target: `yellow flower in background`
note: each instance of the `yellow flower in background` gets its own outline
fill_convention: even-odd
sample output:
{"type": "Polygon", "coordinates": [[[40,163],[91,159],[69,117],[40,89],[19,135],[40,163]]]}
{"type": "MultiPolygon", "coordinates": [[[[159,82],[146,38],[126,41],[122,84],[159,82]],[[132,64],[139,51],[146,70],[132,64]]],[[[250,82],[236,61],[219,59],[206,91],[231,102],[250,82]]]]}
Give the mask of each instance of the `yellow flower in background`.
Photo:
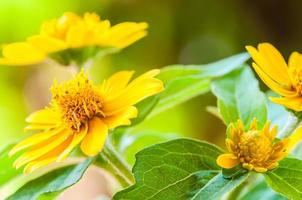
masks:
{"type": "Polygon", "coordinates": [[[290,56],[289,60],[287,65],[284,59],[280,53],[275,47],[268,43],[262,43],[258,45],[258,50],[251,46],[247,46],[246,48],[249,53],[254,60],[253,67],[257,73],[264,82],[269,87],[275,92],[282,96],[282,98],[270,97],[271,101],[284,106],[292,110],[297,111],[302,111],[302,55],[297,52],[293,52],[290,56]]]}
{"type": "Polygon", "coordinates": [[[224,168],[232,168],[239,164],[241,164],[243,168],[260,172],[265,172],[278,166],[278,161],[282,160],[287,154],[291,139],[287,138],[279,141],[274,141],[277,131],[277,127],[270,128],[270,124],[268,121],[260,131],[257,127],[257,121],[258,120],[254,119],[250,126],[249,130],[245,131],[241,120],[238,120],[237,125],[233,124],[230,125],[230,136],[226,140],[226,145],[229,152],[221,155],[217,158],[217,164],[224,168]]]}
{"type": "Polygon", "coordinates": [[[20,65],[35,64],[43,61],[50,54],[68,49],[75,49],[93,46],[104,48],[109,47],[113,47],[119,49],[125,48],[148,34],[146,31],[148,24],[144,22],[140,23],[130,22],[125,22],[112,26],[108,20],[101,20],[97,14],[93,13],[85,13],[83,17],[82,17],[70,12],[68,12],[59,18],[44,22],[41,27],[40,34],[32,36],[28,38],[23,42],[19,42],[3,45],[2,50],[2,58],[0,58],[0,64],[7,65],[20,65]]]}
{"type": "Polygon", "coordinates": [[[29,173],[52,162],[59,162],[66,158],[73,149],[79,144],[83,153],[89,156],[93,156],[102,150],[108,134],[108,130],[124,125],[128,125],[131,123],[130,119],[135,118],[138,111],[134,105],[140,101],[163,90],[163,83],[158,79],[154,78],[160,71],[155,69],[147,72],[131,81],[130,81],[134,71],[124,71],[118,72],[105,81],[100,85],[96,86],[88,79],[86,74],[82,71],[72,80],[59,84],[55,82],[51,89],[52,93],[52,100],[49,106],[30,115],[26,120],[30,124],[24,129],[38,131],[40,132],[22,141],[18,144],[10,151],[10,156],[23,150],[27,150],[15,161],[14,166],[18,168],[25,165],[24,172],[29,173]]]}

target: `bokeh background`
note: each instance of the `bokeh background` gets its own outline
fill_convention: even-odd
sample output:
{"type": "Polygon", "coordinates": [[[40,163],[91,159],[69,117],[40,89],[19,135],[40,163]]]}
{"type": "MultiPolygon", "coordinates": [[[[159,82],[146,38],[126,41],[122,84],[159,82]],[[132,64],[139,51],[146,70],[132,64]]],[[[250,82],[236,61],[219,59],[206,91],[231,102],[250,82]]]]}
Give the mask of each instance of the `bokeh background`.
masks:
{"type": "MultiPolygon", "coordinates": [[[[134,69],[139,72],[178,63],[183,64],[205,64],[244,51],[244,46],[248,44],[254,45],[260,42],[267,41],[273,43],[287,56],[293,50],[302,50],[302,14],[301,10],[302,1],[266,0],[230,0],[226,1],[218,0],[88,0],[62,0],[58,1],[50,0],[0,0],[0,44],[26,39],[29,35],[36,33],[43,21],[61,16],[65,11],[72,11],[81,14],[87,11],[92,11],[98,13],[102,19],[108,19],[114,24],[125,21],[145,21],[149,23],[149,33],[147,37],[125,49],[121,53],[109,56],[94,66],[93,80],[99,81],[108,74],[121,69],[134,69]]],[[[50,97],[49,87],[55,77],[60,80],[70,78],[66,70],[50,64],[44,64],[39,66],[18,67],[0,66],[0,145],[8,144],[17,138],[24,137],[23,128],[25,124],[24,119],[27,114],[46,105],[50,97]]],[[[140,128],[167,133],[173,133],[184,136],[208,140],[224,147],[223,143],[225,127],[218,119],[207,112],[205,107],[215,105],[216,101],[212,94],[208,93],[187,102],[155,117],[147,123],[142,124],[140,128]]]]}
{"type": "MultiPolygon", "coordinates": [[[[292,50],[302,51],[302,14],[301,10],[302,1],[266,0],[158,0],[54,0],[0,0],[0,44],[22,40],[38,31],[41,23],[45,20],[58,17],[68,10],[81,14],[88,11],[98,12],[102,19],[108,19],[114,24],[125,21],[146,21],[150,24],[148,36],[117,54],[105,57],[100,63],[96,63],[93,69],[93,79],[97,82],[113,72],[122,69],[134,69],[140,73],[152,68],[158,68],[173,64],[205,64],[244,51],[244,46],[248,44],[255,45],[260,42],[268,41],[278,47],[284,55],[288,56],[292,50]]],[[[60,80],[71,78],[68,70],[49,64],[21,67],[0,66],[0,147],[25,136],[23,130],[25,124],[24,120],[27,114],[46,105],[50,97],[49,87],[55,77],[60,80]]],[[[215,105],[216,101],[213,95],[209,93],[198,97],[165,112],[140,125],[139,130],[160,131],[158,132],[207,140],[224,148],[224,140],[225,128],[221,121],[206,111],[206,107],[215,105]]],[[[87,176],[77,187],[84,188],[87,194],[93,195],[102,193],[109,196],[113,193],[104,182],[104,175],[96,176],[94,172],[89,171],[87,176]],[[87,193],[87,182],[90,182],[89,191],[87,193]]],[[[64,199],[82,199],[83,191],[77,188],[68,192],[64,199]]]]}
{"type": "MultiPolygon", "coordinates": [[[[137,43],[125,49],[121,53],[107,57],[95,67],[102,68],[95,70],[94,76],[98,79],[120,69],[134,69],[139,72],[156,67],[162,67],[167,65],[179,63],[184,64],[203,64],[244,51],[244,45],[249,44],[256,44],[263,41],[269,41],[278,47],[285,55],[294,50],[301,50],[302,28],[300,9],[302,5],[302,1],[264,0],[230,0],[226,1],[216,0],[91,0],[84,1],[79,0],[0,0],[0,44],[26,39],[24,38],[37,32],[41,23],[45,20],[58,17],[65,11],[73,11],[79,14],[89,11],[97,12],[104,19],[109,19],[113,24],[125,21],[145,21],[150,24],[149,35],[137,43]]],[[[24,118],[30,112],[46,105],[50,94],[48,88],[51,84],[54,77],[58,79],[66,79],[68,75],[61,69],[49,65],[22,67],[14,67],[0,66],[0,144],[7,144],[16,138],[23,137],[24,118]]],[[[215,99],[210,93],[191,100],[156,117],[142,126],[146,128],[164,132],[175,133],[191,137],[207,140],[223,146],[224,128],[221,122],[206,111],[206,106],[215,105],[215,99]]]]}
{"type": "MultiPolygon", "coordinates": [[[[150,24],[149,35],[137,43],[125,49],[121,53],[106,57],[97,67],[94,74],[96,81],[105,75],[121,69],[134,69],[140,73],[148,69],[179,63],[184,64],[203,64],[244,51],[244,45],[249,44],[256,44],[263,41],[268,41],[274,44],[287,56],[291,50],[301,50],[301,41],[302,25],[301,20],[302,14],[299,10],[302,5],[302,1],[267,0],[263,1],[233,0],[224,1],[218,0],[92,0],[85,1],[76,0],[0,0],[0,43],[6,43],[25,39],[28,36],[37,32],[41,23],[45,20],[58,17],[66,11],[73,11],[79,14],[89,11],[97,12],[103,19],[109,19],[113,24],[125,21],[145,21],[150,24]]],[[[30,112],[46,105],[50,95],[48,88],[51,84],[54,77],[58,79],[65,79],[69,77],[63,69],[54,67],[48,64],[41,66],[17,67],[0,66],[0,144],[7,144],[16,138],[23,137],[24,118],[30,112]]],[[[206,106],[215,105],[215,99],[211,93],[195,98],[154,118],[149,122],[144,124],[143,128],[165,132],[180,134],[186,136],[207,140],[223,146],[224,128],[221,122],[206,111],[206,106]]]]}

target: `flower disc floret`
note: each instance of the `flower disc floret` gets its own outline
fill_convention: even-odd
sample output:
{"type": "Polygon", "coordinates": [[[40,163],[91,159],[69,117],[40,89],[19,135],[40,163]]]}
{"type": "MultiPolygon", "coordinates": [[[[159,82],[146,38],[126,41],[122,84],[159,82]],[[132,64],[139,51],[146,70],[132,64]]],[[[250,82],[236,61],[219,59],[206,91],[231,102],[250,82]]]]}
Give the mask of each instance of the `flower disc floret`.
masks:
{"type": "Polygon", "coordinates": [[[230,136],[226,140],[226,145],[229,153],[224,154],[220,155],[217,159],[217,164],[224,168],[232,168],[239,164],[241,164],[243,168],[250,170],[254,170],[258,172],[265,172],[274,168],[278,166],[278,162],[286,156],[288,147],[289,139],[284,139],[280,141],[275,141],[275,139],[277,130],[276,126],[270,129],[270,124],[268,121],[262,129],[257,129],[257,123],[256,119],[254,119],[249,129],[245,130],[241,121],[239,119],[236,127],[234,123],[230,125],[230,136]]]}

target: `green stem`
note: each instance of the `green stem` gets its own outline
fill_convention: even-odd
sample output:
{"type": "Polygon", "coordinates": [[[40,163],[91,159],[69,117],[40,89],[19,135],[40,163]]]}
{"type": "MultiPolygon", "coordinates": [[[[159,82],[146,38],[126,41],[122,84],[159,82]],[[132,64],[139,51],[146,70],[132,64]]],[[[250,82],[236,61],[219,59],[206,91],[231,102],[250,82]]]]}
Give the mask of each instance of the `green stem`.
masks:
{"type": "Polygon", "coordinates": [[[133,184],[134,182],[134,178],[131,171],[130,167],[128,164],[113,147],[108,141],[97,159],[95,164],[105,169],[113,175],[120,183],[123,187],[127,187],[133,184]]]}
{"type": "Polygon", "coordinates": [[[114,148],[111,144],[112,143],[107,142],[103,151],[106,156],[107,154],[107,156],[114,165],[129,181],[132,185],[134,182],[134,178],[132,174],[131,168],[127,162],[124,159],[114,148]]]}
{"type": "Polygon", "coordinates": [[[116,170],[110,162],[108,158],[103,154],[99,154],[95,163],[98,166],[102,168],[113,175],[115,179],[119,182],[122,187],[127,187],[129,186],[129,182],[125,179],[123,175],[122,175],[118,172],[116,170]]]}
{"type": "Polygon", "coordinates": [[[289,115],[289,118],[287,119],[287,123],[286,123],[284,128],[283,129],[280,133],[280,137],[282,138],[289,137],[292,133],[299,125],[301,121],[302,120],[293,115],[289,115]]]}

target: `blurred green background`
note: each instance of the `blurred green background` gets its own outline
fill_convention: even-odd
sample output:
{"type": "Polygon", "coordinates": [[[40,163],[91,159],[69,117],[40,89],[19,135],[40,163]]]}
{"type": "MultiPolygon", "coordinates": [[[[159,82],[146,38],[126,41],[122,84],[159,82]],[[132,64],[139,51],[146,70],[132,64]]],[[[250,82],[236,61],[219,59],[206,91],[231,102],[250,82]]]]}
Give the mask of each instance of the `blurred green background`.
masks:
{"type": "MultiPolygon", "coordinates": [[[[286,56],[293,50],[302,50],[302,35],[301,11],[302,1],[266,0],[230,0],[226,1],[216,0],[84,0],[0,0],[0,43],[6,43],[21,40],[32,34],[37,33],[42,22],[49,19],[59,17],[66,11],[73,11],[79,14],[89,11],[97,12],[104,19],[108,19],[114,24],[125,21],[145,21],[149,23],[149,35],[135,44],[125,49],[121,53],[106,57],[96,68],[94,75],[97,80],[115,71],[122,69],[134,69],[140,73],[152,68],[159,68],[167,65],[179,63],[184,64],[205,64],[244,51],[244,46],[248,44],[255,45],[260,42],[267,41],[277,46],[286,56]]],[[[27,114],[46,105],[50,97],[49,87],[54,77],[61,79],[68,78],[64,69],[47,64],[42,66],[18,67],[0,66],[0,144],[7,144],[16,139],[24,136],[23,128],[25,124],[24,119],[27,114]]],[[[141,125],[140,129],[147,129],[151,131],[160,131],[168,133],[175,133],[185,136],[208,140],[224,147],[223,143],[225,127],[221,122],[205,110],[206,106],[215,105],[215,98],[210,93],[193,99],[154,118],[150,121],[141,125]]]]}

